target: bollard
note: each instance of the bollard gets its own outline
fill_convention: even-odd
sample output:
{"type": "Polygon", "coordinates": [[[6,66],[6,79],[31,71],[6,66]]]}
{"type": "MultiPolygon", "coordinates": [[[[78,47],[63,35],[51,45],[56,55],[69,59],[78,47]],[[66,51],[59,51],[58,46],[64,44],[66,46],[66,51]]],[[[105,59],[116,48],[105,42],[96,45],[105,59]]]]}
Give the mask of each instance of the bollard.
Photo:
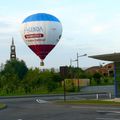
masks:
{"type": "Polygon", "coordinates": [[[109,93],[109,99],[113,98],[112,97],[111,93],[109,93]]]}
{"type": "Polygon", "coordinates": [[[96,94],[96,98],[98,101],[99,97],[99,94],[96,94]]]}

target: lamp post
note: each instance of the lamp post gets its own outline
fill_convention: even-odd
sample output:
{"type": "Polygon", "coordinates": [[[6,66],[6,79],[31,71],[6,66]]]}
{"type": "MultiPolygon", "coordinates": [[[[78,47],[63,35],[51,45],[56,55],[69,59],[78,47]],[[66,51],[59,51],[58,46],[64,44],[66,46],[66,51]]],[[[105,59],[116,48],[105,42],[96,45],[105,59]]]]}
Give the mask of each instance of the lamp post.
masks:
{"type": "MultiPolygon", "coordinates": [[[[77,68],[79,68],[79,57],[87,56],[87,54],[79,55],[77,52],[77,59],[73,61],[76,61],[77,63],[77,68]]],[[[79,77],[77,83],[78,81],[78,92],[80,90],[79,81],[79,77]]]]}
{"type": "Polygon", "coordinates": [[[87,56],[87,54],[79,55],[77,52],[77,60],[76,58],[77,64],[77,68],[79,68],[79,57],[87,56]]]}

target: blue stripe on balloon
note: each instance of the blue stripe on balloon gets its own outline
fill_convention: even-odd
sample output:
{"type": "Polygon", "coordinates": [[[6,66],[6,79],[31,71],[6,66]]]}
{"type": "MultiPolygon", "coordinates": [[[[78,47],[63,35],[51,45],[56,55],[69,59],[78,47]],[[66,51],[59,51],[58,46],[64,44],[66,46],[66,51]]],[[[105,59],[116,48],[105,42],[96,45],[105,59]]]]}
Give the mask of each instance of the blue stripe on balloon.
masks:
{"type": "Polygon", "coordinates": [[[38,14],[34,14],[27,17],[23,22],[23,23],[35,21],[52,21],[61,22],[54,16],[49,14],[43,13],[36,13],[38,14]]]}

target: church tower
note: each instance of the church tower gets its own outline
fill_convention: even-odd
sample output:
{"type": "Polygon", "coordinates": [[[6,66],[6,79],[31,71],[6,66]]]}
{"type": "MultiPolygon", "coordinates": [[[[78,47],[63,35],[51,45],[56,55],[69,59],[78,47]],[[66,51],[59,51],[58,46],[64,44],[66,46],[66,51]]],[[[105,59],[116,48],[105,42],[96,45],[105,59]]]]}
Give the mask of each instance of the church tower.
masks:
{"type": "Polygon", "coordinates": [[[14,43],[14,39],[12,37],[12,45],[10,47],[10,60],[16,59],[16,51],[14,43]]]}

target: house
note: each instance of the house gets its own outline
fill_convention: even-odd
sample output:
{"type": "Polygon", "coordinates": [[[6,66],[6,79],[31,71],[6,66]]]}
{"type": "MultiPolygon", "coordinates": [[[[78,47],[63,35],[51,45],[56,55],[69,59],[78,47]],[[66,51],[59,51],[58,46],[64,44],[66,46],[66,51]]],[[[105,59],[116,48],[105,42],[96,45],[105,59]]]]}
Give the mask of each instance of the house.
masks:
{"type": "Polygon", "coordinates": [[[114,72],[114,64],[112,63],[108,63],[110,64],[107,64],[103,66],[94,66],[86,69],[85,71],[88,73],[92,74],[99,73],[105,76],[113,76],[114,72]]]}

